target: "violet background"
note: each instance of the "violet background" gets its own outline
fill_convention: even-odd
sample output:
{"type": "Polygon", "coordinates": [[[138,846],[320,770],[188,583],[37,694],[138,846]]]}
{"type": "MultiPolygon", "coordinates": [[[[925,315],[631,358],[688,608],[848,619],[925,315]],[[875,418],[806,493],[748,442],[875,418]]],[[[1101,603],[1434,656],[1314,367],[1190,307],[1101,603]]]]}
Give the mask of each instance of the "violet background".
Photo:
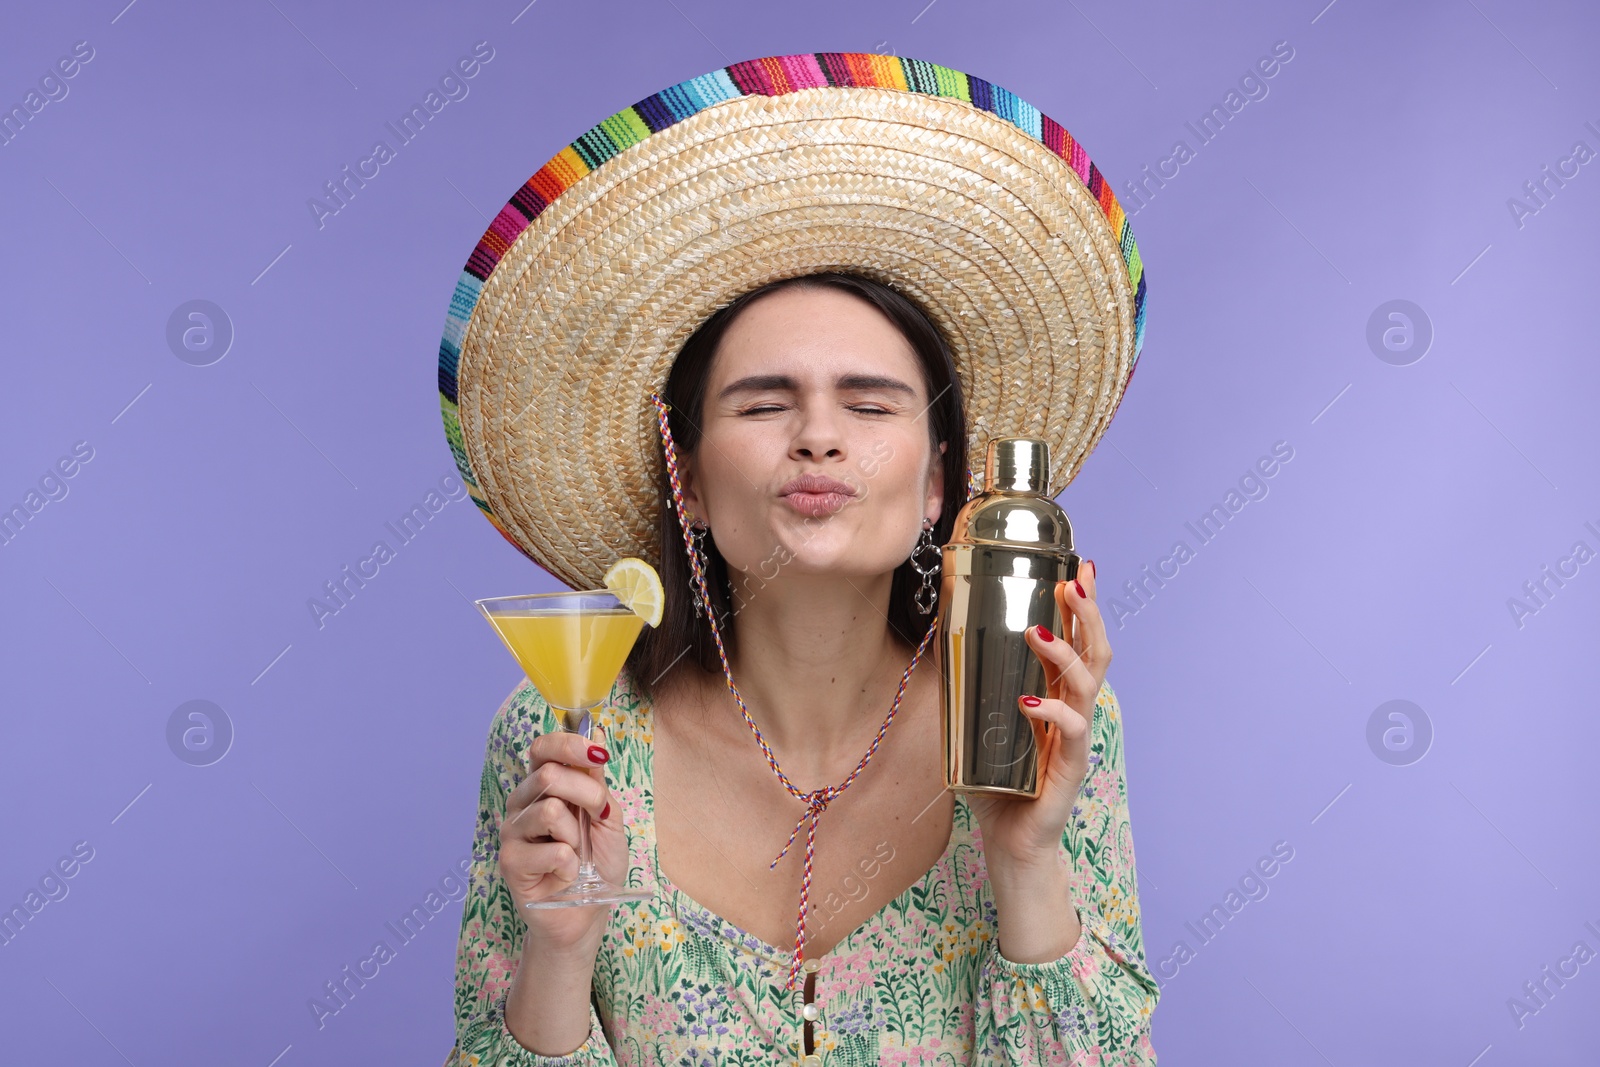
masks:
{"type": "Polygon", "coordinates": [[[1162,1063],[1592,1065],[1600,1048],[1600,962],[1587,963],[1519,1027],[1506,1003],[1583,942],[1600,952],[1596,692],[1600,564],[1587,563],[1519,627],[1506,603],[1581,540],[1600,550],[1594,343],[1600,163],[1588,163],[1519,227],[1507,203],[1581,141],[1600,151],[1600,13],[1585,3],[1106,3],[659,3],[108,3],[16,6],[0,39],[0,103],[9,109],[80,39],[95,56],[0,154],[7,344],[0,505],[9,509],[80,439],[95,455],[0,552],[0,706],[0,907],[10,908],[80,839],[95,856],[0,952],[4,1061],[83,1064],[439,1064],[451,1046],[455,902],[319,1030],[308,1005],[469,849],[487,724],[521,675],[467,598],[554,588],[463,501],[452,501],[321,630],[306,603],[453,469],[437,411],[436,350],[455,279],[490,215],[550,156],[596,121],[668,85],[742,59],[804,51],[892,51],[965,70],[1010,89],[1078,136],[1124,200],[1150,275],[1148,334],[1140,365],[1111,431],[1062,498],[1108,599],[1157,560],[1279,440],[1295,454],[1214,540],[1113,633],[1148,958],[1164,981],[1152,1035],[1162,1063]],[[495,49],[468,89],[320,230],[306,203],[479,40],[495,49]],[[1294,58],[1141,209],[1125,185],[1159,159],[1280,40],[1294,58]],[[180,361],[165,340],[169,315],[194,298],[220,304],[237,333],[225,357],[206,367],[180,361]],[[220,705],[236,733],[224,759],[191,767],[168,748],[168,717],[196,698],[220,705]],[[1423,359],[1397,367],[1368,347],[1368,317],[1394,298],[1420,305],[1435,335],[1423,359]],[[1414,702],[1432,728],[1424,758],[1392,766],[1367,741],[1374,710],[1396,698],[1414,702]],[[1280,840],[1295,854],[1209,944],[1188,929],[1280,840]]]}

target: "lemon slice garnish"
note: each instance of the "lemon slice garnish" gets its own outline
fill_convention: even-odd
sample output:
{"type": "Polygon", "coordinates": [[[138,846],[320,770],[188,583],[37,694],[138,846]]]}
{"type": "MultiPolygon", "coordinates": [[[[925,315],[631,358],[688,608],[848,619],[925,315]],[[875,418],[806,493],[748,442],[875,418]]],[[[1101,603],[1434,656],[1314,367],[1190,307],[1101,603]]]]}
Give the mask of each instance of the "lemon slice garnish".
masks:
{"type": "Polygon", "coordinates": [[[662,622],[664,608],[664,590],[657,571],[646,561],[633,557],[626,557],[619,560],[609,568],[604,577],[605,586],[626,606],[644,619],[653,628],[662,622]]]}

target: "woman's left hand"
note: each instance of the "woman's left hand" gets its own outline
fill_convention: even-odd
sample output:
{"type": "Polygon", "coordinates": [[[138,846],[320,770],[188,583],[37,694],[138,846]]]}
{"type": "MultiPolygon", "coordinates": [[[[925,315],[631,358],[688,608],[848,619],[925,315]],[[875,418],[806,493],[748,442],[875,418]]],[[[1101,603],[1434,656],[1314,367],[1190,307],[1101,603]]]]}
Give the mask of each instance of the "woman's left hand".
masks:
{"type": "Polygon", "coordinates": [[[1038,627],[1030,628],[1025,639],[1045,667],[1046,695],[1019,698],[1019,710],[1047,728],[1039,759],[1043,785],[1038,798],[1011,798],[973,794],[969,799],[980,825],[990,875],[1003,877],[1056,869],[1062,838],[1088,770],[1089,741],[1096,700],[1112,656],[1102,616],[1096,603],[1093,565],[1079,566],[1077,580],[1056,583],[1055,595],[1068,635],[1043,636],[1038,627]],[[1072,619],[1077,620],[1076,639],[1072,638],[1072,619]],[[1028,699],[1037,699],[1037,707],[1026,704],[1028,699]]]}

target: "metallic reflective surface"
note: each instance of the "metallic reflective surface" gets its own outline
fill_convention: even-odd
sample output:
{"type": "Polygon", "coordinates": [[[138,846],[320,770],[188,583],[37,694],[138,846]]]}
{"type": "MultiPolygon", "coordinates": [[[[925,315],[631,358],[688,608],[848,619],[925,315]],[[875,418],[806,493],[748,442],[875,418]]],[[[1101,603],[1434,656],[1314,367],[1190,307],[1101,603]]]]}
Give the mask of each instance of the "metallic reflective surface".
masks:
{"type": "Polygon", "coordinates": [[[941,708],[947,786],[956,792],[1037,796],[1042,783],[1036,762],[1045,731],[1019,710],[1018,696],[1046,694],[1044,668],[1023,635],[1030,626],[1042,624],[1064,639],[1054,593],[1056,582],[1075,578],[1079,559],[1073,550],[1071,525],[1063,510],[1047,496],[1048,453],[1045,442],[1029,438],[998,438],[989,442],[983,491],[966,504],[956,518],[950,542],[944,546],[937,636],[942,660],[941,708]]]}

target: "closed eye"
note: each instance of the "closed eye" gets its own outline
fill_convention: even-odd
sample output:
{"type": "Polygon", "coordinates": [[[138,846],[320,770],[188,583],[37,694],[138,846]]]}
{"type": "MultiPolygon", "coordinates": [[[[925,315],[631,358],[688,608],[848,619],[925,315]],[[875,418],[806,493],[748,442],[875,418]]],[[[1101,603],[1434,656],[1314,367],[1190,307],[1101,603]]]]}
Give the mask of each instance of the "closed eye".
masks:
{"type": "MultiPolygon", "coordinates": [[[[854,405],[849,409],[865,414],[880,414],[884,415],[893,414],[889,410],[873,405],[854,405]]],[[[764,413],[783,410],[779,405],[761,405],[738,412],[740,416],[764,413]]]]}

